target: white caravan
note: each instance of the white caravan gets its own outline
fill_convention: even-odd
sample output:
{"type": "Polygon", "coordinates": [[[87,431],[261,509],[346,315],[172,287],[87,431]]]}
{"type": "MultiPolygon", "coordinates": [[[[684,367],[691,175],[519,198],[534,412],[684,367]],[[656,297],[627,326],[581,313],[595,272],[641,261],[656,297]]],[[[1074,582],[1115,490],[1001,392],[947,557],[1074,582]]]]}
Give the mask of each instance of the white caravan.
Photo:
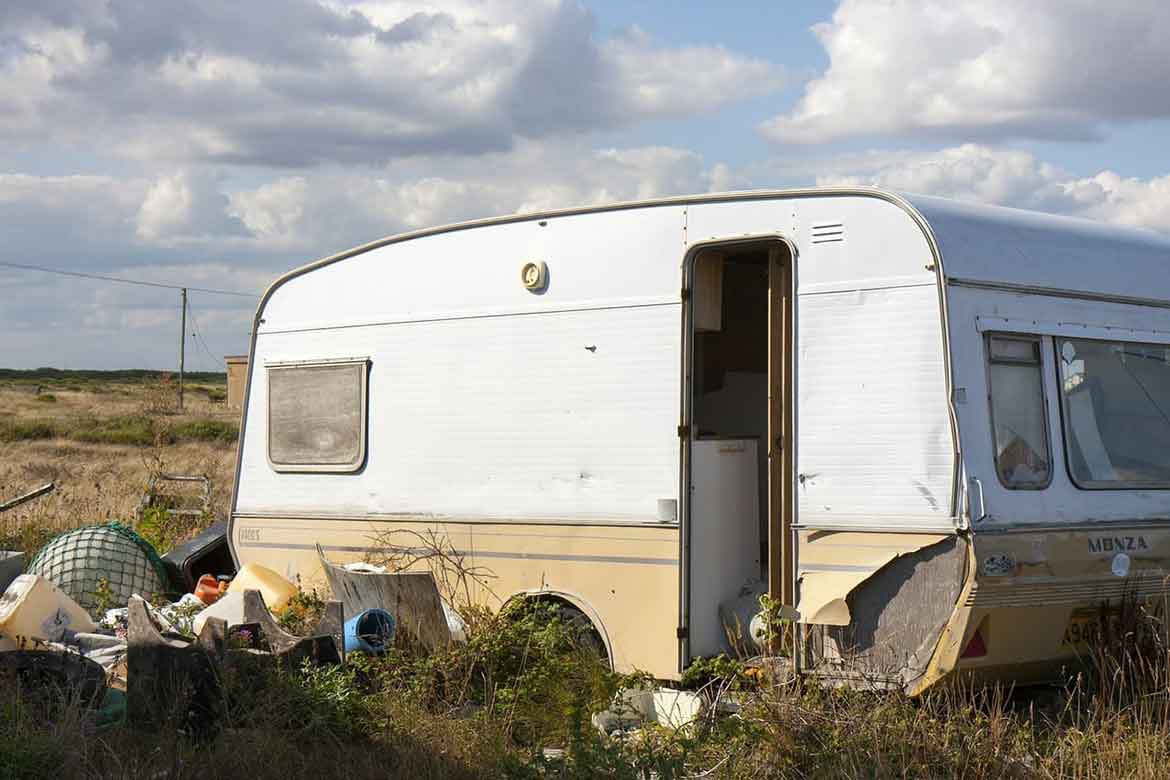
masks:
{"type": "Polygon", "coordinates": [[[916,692],[954,672],[1021,680],[1044,678],[1092,638],[1100,602],[1160,591],[1170,563],[1170,240],[1141,231],[1012,210],[862,189],[817,189],[694,196],[480,220],[386,238],[291,271],[269,287],[256,312],[230,522],[230,544],[238,563],[259,562],[310,583],[320,581],[316,544],[338,559],[361,559],[378,540],[432,535],[490,576],[470,594],[493,607],[520,596],[553,599],[589,619],[615,667],[674,678],[693,658],[729,650],[728,609],[765,591],[800,614],[800,656],[808,670],[845,675],[856,670],[916,692]]]}

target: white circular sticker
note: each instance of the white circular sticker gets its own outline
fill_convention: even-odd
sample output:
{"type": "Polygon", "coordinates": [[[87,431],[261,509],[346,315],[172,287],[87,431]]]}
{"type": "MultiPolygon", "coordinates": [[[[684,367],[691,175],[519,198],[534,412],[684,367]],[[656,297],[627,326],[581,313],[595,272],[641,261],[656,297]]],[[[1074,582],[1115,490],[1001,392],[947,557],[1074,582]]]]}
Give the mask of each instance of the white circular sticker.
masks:
{"type": "Polygon", "coordinates": [[[1112,560],[1111,570],[1114,575],[1120,577],[1124,577],[1128,575],[1130,566],[1130,557],[1124,553],[1118,553],[1112,560]]]}

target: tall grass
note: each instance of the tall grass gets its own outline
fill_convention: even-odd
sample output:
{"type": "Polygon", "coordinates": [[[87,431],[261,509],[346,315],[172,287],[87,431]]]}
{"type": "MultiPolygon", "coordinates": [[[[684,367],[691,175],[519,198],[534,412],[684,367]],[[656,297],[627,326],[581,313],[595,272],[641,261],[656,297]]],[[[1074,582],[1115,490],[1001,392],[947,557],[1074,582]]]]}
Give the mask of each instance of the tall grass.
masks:
{"type": "Polygon", "coordinates": [[[700,693],[713,704],[698,722],[677,731],[651,726],[624,738],[603,737],[590,725],[590,714],[604,707],[620,687],[645,683],[644,677],[616,675],[574,641],[575,632],[553,612],[537,606],[468,616],[469,642],[428,656],[403,639],[383,658],[354,656],[347,667],[282,671],[260,668],[222,679],[227,706],[218,716],[220,729],[213,739],[196,740],[172,728],[134,730],[119,726],[96,732],[80,705],[54,718],[40,718],[11,692],[0,693],[0,775],[38,777],[280,778],[318,773],[331,777],[680,778],[1080,778],[1165,778],[1170,768],[1170,725],[1166,720],[1165,633],[1143,613],[1142,626],[1094,649],[1086,669],[1062,688],[1022,691],[954,684],[914,701],[902,695],[822,687],[811,680],[752,674],[733,660],[710,665],[700,693]]]}
{"type": "Polygon", "coordinates": [[[234,443],[238,437],[238,425],[234,422],[212,419],[198,419],[170,424],[148,415],[121,415],[106,417],[85,416],[76,418],[0,419],[0,442],[8,442],[49,439],[65,439],[83,443],[121,445],[144,447],[158,443],[205,442],[224,444],[234,443]]]}

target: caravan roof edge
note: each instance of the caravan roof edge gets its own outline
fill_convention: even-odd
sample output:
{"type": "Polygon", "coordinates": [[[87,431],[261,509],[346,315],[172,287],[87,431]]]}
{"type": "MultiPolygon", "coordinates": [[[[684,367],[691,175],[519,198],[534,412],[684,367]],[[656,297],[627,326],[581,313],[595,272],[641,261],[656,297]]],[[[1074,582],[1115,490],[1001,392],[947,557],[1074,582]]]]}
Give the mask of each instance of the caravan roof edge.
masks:
{"type": "Polygon", "coordinates": [[[667,206],[684,206],[704,204],[817,196],[851,196],[872,197],[887,201],[903,209],[926,229],[927,222],[908,197],[894,191],[864,187],[812,187],[810,188],[768,189],[676,196],[598,204],[480,218],[435,226],[389,235],[316,260],[290,270],[276,278],[266,289],[259,301],[256,312],[256,320],[273,293],[286,282],[319,268],[389,245],[419,238],[476,228],[553,218],[598,213],[667,206]]]}

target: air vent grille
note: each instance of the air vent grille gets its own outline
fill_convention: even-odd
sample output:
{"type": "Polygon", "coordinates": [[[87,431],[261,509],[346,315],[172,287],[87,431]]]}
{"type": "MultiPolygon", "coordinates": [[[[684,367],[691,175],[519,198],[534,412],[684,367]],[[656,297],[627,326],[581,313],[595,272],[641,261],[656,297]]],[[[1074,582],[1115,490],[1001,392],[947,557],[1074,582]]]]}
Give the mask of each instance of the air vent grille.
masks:
{"type": "Polygon", "coordinates": [[[824,222],[811,225],[811,243],[815,244],[837,242],[843,242],[845,238],[845,232],[843,223],[839,222],[824,222]]]}

